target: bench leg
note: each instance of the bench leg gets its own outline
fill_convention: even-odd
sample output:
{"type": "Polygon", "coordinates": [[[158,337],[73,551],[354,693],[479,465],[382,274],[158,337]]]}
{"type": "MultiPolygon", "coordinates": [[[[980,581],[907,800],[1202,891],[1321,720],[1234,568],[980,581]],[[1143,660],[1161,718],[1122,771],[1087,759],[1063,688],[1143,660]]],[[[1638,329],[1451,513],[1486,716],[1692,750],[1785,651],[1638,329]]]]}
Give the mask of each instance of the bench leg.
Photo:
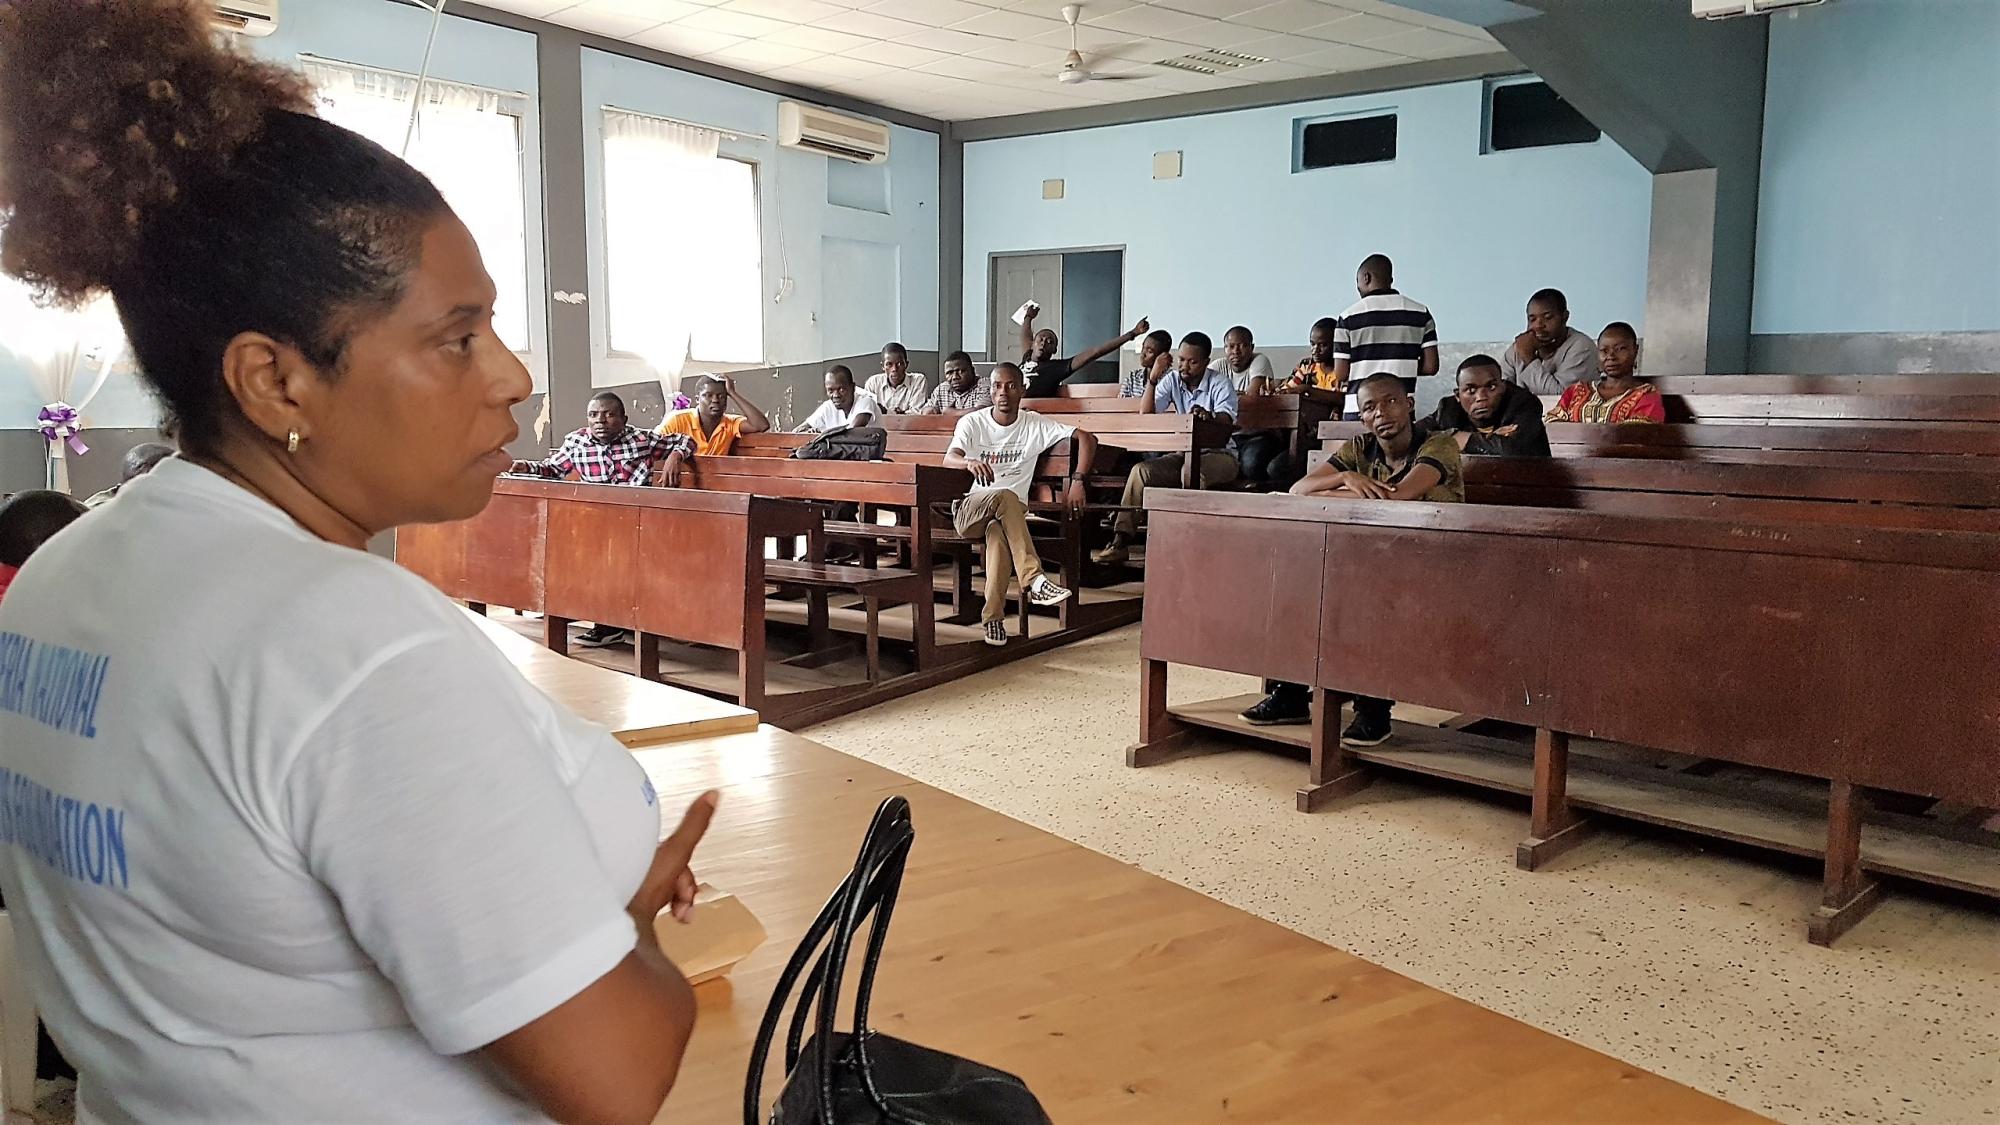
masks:
{"type": "Polygon", "coordinates": [[[880,681],[879,612],[880,599],[868,595],[864,600],[867,617],[865,651],[867,682],[872,686],[880,681]]]}
{"type": "MultiPolygon", "coordinates": [[[[814,651],[821,651],[828,647],[830,631],[828,593],[824,588],[812,587],[807,589],[809,644],[814,651]]],[[[808,540],[808,561],[815,566],[824,566],[826,561],[827,538],[822,530],[816,528],[808,540]]]]}
{"type": "Polygon", "coordinates": [[[488,603],[479,601],[466,601],[464,605],[466,609],[480,616],[488,616],[488,603]]]}
{"type": "Polygon", "coordinates": [[[745,648],[738,653],[738,705],[746,709],[762,713],[765,706],[765,645],[761,630],[747,638],[745,648]]]}
{"type": "Polygon", "coordinates": [[[951,615],[948,623],[963,625],[978,622],[981,612],[981,603],[975,593],[972,576],[974,557],[970,551],[955,553],[952,563],[954,583],[950,598],[951,615]]]}
{"type": "Polygon", "coordinates": [[[1317,811],[1333,801],[1363,789],[1373,782],[1373,775],[1363,763],[1346,753],[1338,739],[1341,706],[1344,695],[1316,686],[1312,690],[1310,759],[1308,785],[1296,792],[1297,811],[1309,813],[1317,811]]]}
{"type": "Polygon", "coordinates": [[[635,673],[639,678],[656,682],[660,681],[659,636],[642,631],[635,631],[635,673]]]}
{"type": "Polygon", "coordinates": [[[1539,728],[1536,734],[1533,770],[1533,788],[1530,836],[1516,845],[1516,867],[1532,871],[1570,850],[1588,836],[1594,828],[1591,822],[1576,815],[1568,803],[1566,789],[1569,744],[1567,734],[1539,728]]]}
{"type": "Polygon", "coordinates": [[[1860,836],[1868,805],[1863,787],[1838,780],[1831,782],[1822,904],[1808,918],[1808,937],[1811,944],[1827,946],[1863,919],[1881,901],[1882,884],[1868,877],[1860,865],[1860,836]]]}
{"type": "Polygon", "coordinates": [[[1195,743],[1193,730],[1167,712],[1166,691],[1168,665],[1165,661],[1142,660],[1140,719],[1140,741],[1126,749],[1125,756],[1127,767],[1142,768],[1208,752],[1206,748],[1195,743]]]}
{"type": "Polygon", "coordinates": [[[559,655],[567,655],[569,647],[568,628],[571,620],[547,615],[544,618],[544,646],[559,655]]]}

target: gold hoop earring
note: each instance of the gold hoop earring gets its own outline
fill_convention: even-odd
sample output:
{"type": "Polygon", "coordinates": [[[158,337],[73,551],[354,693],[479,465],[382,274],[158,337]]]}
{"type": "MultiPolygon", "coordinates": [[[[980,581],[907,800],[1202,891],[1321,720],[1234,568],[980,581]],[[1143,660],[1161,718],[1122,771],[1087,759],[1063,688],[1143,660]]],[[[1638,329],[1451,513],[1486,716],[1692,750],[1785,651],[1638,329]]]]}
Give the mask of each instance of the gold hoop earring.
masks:
{"type": "Polygon", "coordinates": [[[296,454],[300,448],[301,438],[299,433],[295,428],[289,431],[286,447],[289,454],[296,454]]]}

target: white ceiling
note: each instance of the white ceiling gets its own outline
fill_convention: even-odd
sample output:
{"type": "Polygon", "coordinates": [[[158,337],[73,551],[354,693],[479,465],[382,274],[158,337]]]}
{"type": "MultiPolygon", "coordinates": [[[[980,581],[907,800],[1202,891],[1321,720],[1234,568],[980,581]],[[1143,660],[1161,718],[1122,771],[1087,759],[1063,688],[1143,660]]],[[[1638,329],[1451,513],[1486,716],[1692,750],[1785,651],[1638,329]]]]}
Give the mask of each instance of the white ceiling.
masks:
{"type": "Polygon", "coordinates": [[[1063,84],[1057,81],[1070,41],[1059,0],[484,0],[495,7],[649,47],[942,119],[963,120],[1120,102],[1361,70],[1501,50],[1481,29],[1375,0],[1085,0],[1077,37],[1088,70],[1130,79],[1063,84]],[[1206,74],[1169,69],[1157,63],[1215,49],[1266,60],[1206,74]]]}

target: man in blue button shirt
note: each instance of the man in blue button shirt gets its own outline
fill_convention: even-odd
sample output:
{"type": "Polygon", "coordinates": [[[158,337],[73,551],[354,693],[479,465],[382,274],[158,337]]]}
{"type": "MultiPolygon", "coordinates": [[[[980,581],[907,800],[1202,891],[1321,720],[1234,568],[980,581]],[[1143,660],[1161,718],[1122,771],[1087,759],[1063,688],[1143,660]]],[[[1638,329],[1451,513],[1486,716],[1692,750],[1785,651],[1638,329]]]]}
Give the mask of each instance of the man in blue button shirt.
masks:
{"type": "MultiPolygon", "coordinates": [[[[1149,391],[1141,396],[1141,413],[1173,412],[1213,419],[1225,425],[1233,425],[1239,399],[1231,376],[1221,368],[1209,369],[1213,343],[1205,333],[1191,332],[1183,338],[1172,373],[1161,363],[1148,373],[1149,391]]],[[[1142,461],[1131,468],[1121,501],[1122,511],[1113,522],[1113,541],[1091,555],[1095,562],[1110,565],[1126,562],[1147,486],[1176,487],[1181,479],[1186,455],[1177,453],[1142,461]]],[[[1236,481],[1241,470],[1236,458],[1225,449],[1203,451],[1198,469],[1201,487],[1210,488],[1236,481]]]]}

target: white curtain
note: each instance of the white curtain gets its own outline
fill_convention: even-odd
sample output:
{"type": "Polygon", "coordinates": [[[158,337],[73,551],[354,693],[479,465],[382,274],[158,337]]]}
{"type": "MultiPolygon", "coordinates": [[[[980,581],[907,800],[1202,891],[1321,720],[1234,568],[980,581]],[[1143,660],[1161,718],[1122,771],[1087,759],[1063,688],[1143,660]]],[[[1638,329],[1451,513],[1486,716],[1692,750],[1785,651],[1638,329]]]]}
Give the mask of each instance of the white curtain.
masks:
{"type": "Polygon", "coordinates": [[[607,321],[612,349],[642,356],[655,370],[665,386],[680,375],[688,358],[701,299],[702,271],[681,267],[699,259],[705,217],[675,206],[674,187],[699,180],[716,161],[722,136],[716,131],[652,117],[609,110],[604,113],[604,175],[607,239],[607,321]]]}
{"type": "Polygon", "coordinates": [[[420,103],[415,78],[378,70],[308,59],[303,68],[317,90],[320,117],[373,140],[426,174],[472,233],[497,288],[495,331],[513,351],[529,351],[526,223],[519,114],[510,96],[472,86],[426,78],[420,103]],[[417,111],[413,130],[411,119],[413,105],[417,111]]]}
{"type": "Polygon", "coordinates": [[[10,278],[0,278],[0,324],[5,324],[4,346],[23,365],[41,405],[35,416],[6,420],[7,427],[33,425],[45,438],[46,487],[67,492],[70,486],[68,458],[88,451],[82,432],[83,414],[104,383],[126,347],[110,296],[101,295],[79,310],[38,307],[26,286],[10,278]]]}

